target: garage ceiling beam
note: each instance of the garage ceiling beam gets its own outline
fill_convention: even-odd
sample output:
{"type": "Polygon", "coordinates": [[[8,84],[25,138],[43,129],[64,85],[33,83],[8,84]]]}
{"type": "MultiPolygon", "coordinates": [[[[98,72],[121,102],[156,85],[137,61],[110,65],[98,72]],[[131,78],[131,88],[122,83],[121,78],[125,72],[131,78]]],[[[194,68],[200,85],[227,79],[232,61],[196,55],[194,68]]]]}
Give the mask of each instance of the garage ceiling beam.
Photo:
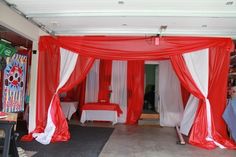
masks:
{"type": "MultiPolygon", "coordinates": [[[[149,30],[143,29],[120,29],[75,29],[73,30],[59,30],[55,31],[56,35],[128,35],[126,34],[133,35],[145,35],[143,34],[150,35],[155,35],[159,33],[161,33],[160,32],[154,29],[147,29],[149,30]]],[[[197,30],[192,30],[182,31],[176,30],[170,31],[167,29],[166,31],[162,33],[164,37],[165,36],[176,36],[180,35],[193,36],[201,36],[224,37],[231,37],[235,39],[236,39],[236,34],[232,34],[231,32],[227,32],[211,31],[207,31],[205,32],[197,30]]]]}
{"type": "Polygon", "coordinates": [[[123,17],[121,16],[128,17],[204,17],[223,18],[235,18],[236,16],[236,11],[170,11],[151,11],[141,10],[139,11],[91,11],[81,11],[77,12],[53,13],[30,13],[26,14],[26,17],[31,18],[42,18],[61,17],[123,17]]]}
{"type": "Polygon", "coordinates": [[[15,7],[15,5],[10,4],[4,0],[1,0],[0,2],[11,9],[13,11],[24,18],[25,19],[33,24],[39,28],[46,33],[52,36],[56,36],[55,35],[54,31],[49,30],[43,25],[35,21],[31,18],[29,18],[22,12],[15,7]]]}

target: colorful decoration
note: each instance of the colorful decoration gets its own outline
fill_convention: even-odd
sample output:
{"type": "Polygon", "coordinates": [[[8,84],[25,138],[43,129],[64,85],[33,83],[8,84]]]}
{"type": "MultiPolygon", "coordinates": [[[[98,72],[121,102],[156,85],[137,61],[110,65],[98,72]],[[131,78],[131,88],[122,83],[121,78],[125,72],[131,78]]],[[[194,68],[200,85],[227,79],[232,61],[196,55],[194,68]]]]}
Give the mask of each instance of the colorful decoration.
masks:
{"type": "Polygon", "coordinates": [[[16,53],[16,49],[14,47],[7,43],[0,40],[0,56],[5,57],[11,57],[16,53]]]}
{"type": "Polygon", "coordinates": [[[26,75],[27,57],[23,55],[15,54],[12,58],[8,58],[7,61],[7,65],[4,71],[4,76],[3,95],[3,100],[2,98],[3,104],[3,111],[8,112],[15,112],[24,111],[24,105],[25,89],[26,75]]]}

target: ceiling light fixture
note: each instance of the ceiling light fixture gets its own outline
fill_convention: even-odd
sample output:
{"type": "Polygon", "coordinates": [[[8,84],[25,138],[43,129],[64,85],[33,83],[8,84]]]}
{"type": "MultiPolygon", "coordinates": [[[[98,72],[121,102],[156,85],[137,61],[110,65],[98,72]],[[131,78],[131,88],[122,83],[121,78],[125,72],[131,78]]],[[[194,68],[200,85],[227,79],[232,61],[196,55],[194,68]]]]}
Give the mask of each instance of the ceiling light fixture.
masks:
{"type": "Polygon", "coordinates": [[[124,1],[118,1],[118,4],[123,5],[124,3],[124,1]]]}
{"type": "Polygon", "coordinates": [[[55,28],[59,26],[59,23],[56,21],[54,21],[50,23],[53,28],[55,28]]]}
{"type": "Polygon", "coordinates": [[[205,24],[200,26],[203,28],[207,28],[207,25],[205,24]]]}
{"type": "Polygon", "coordinates": [[[147,42],[150,44],[155,44],[153,45],[159,46],[161,43],[161,39],[163,34],[162,34],[165,30],[166,32],[167,26],[168,25],[161,25],[159,29],[159,34],[154,35],[156,36],[152,36],[149,38],[147,38],[147,42]]]}
{"type": "Polygon", "coordinates": [[[233,5],[234,3],[234,1],[228,1],[224,4],[227,5],[233,5]]]}
{"type": "Polygon", "coordinates": [[[127,26],[127,24],[122,24],[122,26],[127,26]]]}
{"type": "Polygon", "coordinates": [[[167,26],[167,25],[161,25],[160,28],[160,36],[162,36],[162,34],[165,30],[166,32],[167,26]]]}

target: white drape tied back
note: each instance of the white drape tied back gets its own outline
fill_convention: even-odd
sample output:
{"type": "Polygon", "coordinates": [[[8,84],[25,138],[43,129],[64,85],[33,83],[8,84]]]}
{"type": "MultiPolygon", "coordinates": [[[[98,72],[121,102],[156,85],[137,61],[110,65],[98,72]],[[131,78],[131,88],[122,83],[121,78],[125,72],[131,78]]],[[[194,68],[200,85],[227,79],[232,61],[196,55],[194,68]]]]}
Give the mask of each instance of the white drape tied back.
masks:
{"type": "MultiPolygon", "coordinates": [[[[195,83],[202,94],[204,96],[206,104],[207,125],[207,129],[208,135],[205,140],[212,141],[218,146],[221,148],[225,148],[224,146],[220,144],[215,141],[214,140],[212,136],[212,130],[211,109],[209,99],[207,98],[208,96],[209,72],[209,49],[205,49],[197,51],[196,51],[192,53],[187,53],[183,54],[184,59],[187,67],[195,83]]],[[[189,105],[185,110],[191,110],[194,112],[193,113],[188,115],[192,116],[195,115],[196,109],[196,100],[195,103],[191,103],[187,105],[189,105]]],[[[186,130],[183,128],[188,127],[186,128],[191,128],[193,121],[188,121],[188,122],[184,124],[187,124],[187,126],[183,125],[181,125],[181,130],[186,130]]],[[[187,122],[185,121],[188,119],[184,113],[183,121],[187,122]]],[[[192,120],[194,118],[188,118],[192,120]]]]}
{"type": "Polygon", "coordinates": [[[51,113],[52,107],[52,101],[57,94],[58,90],[63,87],[68,80],[74,70],[78,58],[78,54],[64,49],[62,48],[60,48],[60,81],[55,93],[52,99],[51,100],[48,110],[47,117],[47,123],[43,133],[34,133],[33,136],[39,142],[45,145],[49,144],[54,133],[56,128],[55,124],[53,122],[51,113]]]}

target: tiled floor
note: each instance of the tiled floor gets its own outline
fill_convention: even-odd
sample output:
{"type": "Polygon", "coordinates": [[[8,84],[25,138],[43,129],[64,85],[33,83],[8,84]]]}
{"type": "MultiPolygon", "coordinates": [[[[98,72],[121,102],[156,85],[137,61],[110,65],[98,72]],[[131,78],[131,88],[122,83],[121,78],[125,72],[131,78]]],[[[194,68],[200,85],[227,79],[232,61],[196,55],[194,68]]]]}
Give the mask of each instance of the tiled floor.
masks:
{"type": "Polygon", "coordinates": [[[236,157],[236,150],[223,150],[219,149],[211,150],[206,150],[192,146],[188,144],[184,145],[180,145],[176,144],[177,138],[176,132],[174,128],[169,128],[167,127],[163,128],[157,125],[141,125],[137,126],[119,125],[115,125],[115,129],[113,133],[100,154],[100,157],[158,157],[216,157],[236,157]]]}

